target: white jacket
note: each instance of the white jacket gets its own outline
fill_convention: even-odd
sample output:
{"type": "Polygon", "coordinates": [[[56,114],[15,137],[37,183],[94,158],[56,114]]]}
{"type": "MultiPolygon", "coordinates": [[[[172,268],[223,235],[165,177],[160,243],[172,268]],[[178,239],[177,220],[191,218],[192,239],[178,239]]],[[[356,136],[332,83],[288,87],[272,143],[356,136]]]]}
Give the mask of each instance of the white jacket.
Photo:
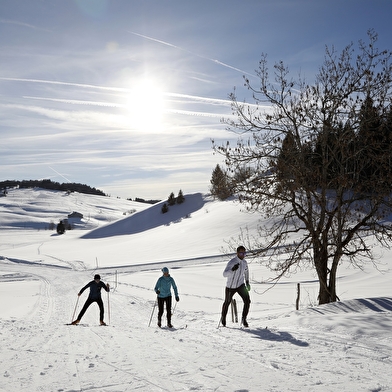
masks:
{"type": "Polygon", "coordinates": [[[239,287],[243,284],[249,281],[249,273],[247,261],[245,259],[241,260],[238,256],[230,260],[227,265],[222,275],[227,278],[227,282],[226,287],[230,288],[235,289],[239,287]],[[239,268],[232,272],[232,267],[237,264],[239,264],[239,268]]]}

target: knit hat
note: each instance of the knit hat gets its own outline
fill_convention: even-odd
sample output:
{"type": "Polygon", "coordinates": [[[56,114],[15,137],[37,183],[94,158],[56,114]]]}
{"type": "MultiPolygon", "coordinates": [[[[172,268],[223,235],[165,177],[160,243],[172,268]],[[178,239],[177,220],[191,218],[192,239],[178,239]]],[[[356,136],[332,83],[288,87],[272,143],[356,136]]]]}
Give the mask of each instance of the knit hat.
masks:
{"type": "Polygon", "coordinates": [[[165,268],[162,268],[162,272],[165,273],[169,273],[169,269],[167,267],[163,267],[165,268]]]}
{"type": "Polygon", "coordinates": [[[94,280],[100,280],[101,278],[99,274],[97,274],[94,276],[94,280]]]}

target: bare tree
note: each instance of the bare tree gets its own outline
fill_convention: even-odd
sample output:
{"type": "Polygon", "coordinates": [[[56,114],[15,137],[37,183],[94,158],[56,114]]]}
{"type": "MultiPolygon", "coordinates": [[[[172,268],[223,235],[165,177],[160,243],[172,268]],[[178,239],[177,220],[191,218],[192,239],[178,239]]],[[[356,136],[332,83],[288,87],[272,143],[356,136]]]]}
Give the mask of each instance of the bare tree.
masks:
{"type": "Polygon", "coordinates": [[[337,301],[336,283],[338,266],[345,260],[360,268],[366,262],[376,262],[371,246],[374,238],[388,248],[392,237],[391,222],[387,219],[392,210],[390,189],[392,184],[390,148],[386,150],[378,138],[367,138],[367,144],[359,142],[360,134],[370,117],[363,114],[376,111],[382,124],[390,117],[392,69],[390,51],[379,51],[375,46],[378,35],[372,30],[368,30],[368,43],[359,40],[356,56],[353,44],[348,45],[340,54],[333,48],[326,48],[325,58],[313,85],[308,85],[300,76],[296,81],[289,76],[288,68],[281,62],[274,65],[274,77],[271,83],[266,56],[262,56],[257,74],[261,82],[256,89],[246,77],[245,84],[251,92],[255,103],[251,105],[238,101],[234,90],[231,97],[235,120],[224,120],[229,130],[242,133],[235,147],[228,142],[212,148],[225,157],[226,166],[233,175],[232,179],[235,192],[250,211],[258,211],[270,224],[259,227],[258,236],[243,238],[256,255],[264,256],[263,260],[276,274],[277,279],[300,268],[310,268],[316,271],[319,282],[319,304],[337,301]],[[384,167],[381,173],[370,169],[376,161],[378,169],[384,167]],[[368,140],[376,140],[371,147],[368,140]],[[370,106],[373,110],[364,110],[370,106]]]}

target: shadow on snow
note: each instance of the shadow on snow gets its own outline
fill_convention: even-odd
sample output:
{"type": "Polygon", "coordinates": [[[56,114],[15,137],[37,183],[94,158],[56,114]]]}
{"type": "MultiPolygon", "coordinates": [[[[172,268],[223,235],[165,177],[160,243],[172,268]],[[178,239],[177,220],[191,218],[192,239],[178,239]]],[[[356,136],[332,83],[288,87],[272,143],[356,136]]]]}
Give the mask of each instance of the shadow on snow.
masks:
{"type": "Polygon", "coordinates": [[[103,238],[121,235],[128,235],[142,232],[161,226],[167,226],[171,224],[180,222],[186,218],[190,218],[191,214],[201,209],[204,205],[205,201],[201,193],[194,194],[186,195],[185,201],[181,204],[176,204],[172,206],[169,206],[169,211],[165,213],[162,213],[162,207],[165,202],[159,202],[144,210],[137,212],[131,216],[91,231],[80,238],[91,239],[103,238]]]}
{"type": "Polygon", "coordinates": [[[269,341],[274,341],[281,342],[285,341],[297,346],[304,347],[308,347],[309,343],[299,340],[294,337],[290,333],[283,331],[272,331],[266,328],[257,328],[255,329],[245,329],[244,331],[252,335],[256,338],[269,341]]]}

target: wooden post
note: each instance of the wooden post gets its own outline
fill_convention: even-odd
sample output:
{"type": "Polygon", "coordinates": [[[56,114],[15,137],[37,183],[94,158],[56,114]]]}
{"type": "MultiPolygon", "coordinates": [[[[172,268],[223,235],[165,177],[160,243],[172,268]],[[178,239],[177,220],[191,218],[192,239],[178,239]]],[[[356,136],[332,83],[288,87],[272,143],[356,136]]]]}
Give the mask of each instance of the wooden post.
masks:
{"type": "Polygon", "coordinates": [[[300,283],[298,283],[297,286],[297,293],[296,306],[296,310],[299,310],[300,293],[300,283]]]}

